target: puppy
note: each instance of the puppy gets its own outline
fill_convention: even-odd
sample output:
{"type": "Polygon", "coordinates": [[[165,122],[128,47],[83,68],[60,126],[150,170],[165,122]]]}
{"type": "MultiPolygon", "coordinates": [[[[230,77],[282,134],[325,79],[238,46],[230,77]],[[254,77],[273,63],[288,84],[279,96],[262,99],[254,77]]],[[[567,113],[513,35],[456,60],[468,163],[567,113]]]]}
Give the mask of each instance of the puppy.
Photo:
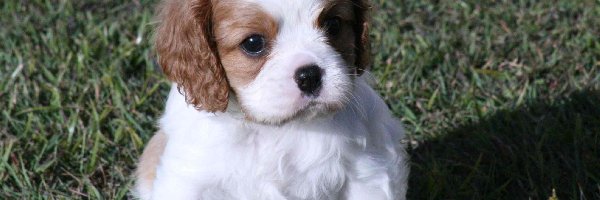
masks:
{"type": "Polygon", "coordinates": [[[147,146],[141,158],[137,171],[136,193],[142,199],[247,199],[251,200],[290,199],[354,199],[358,200],[405,199],[408,170],[406,153],[400,141],[404,138],[403,127],[391,114],[385,103],[369,85],[364,74],[370,63],[367,18],[368,3],[361,0],[163,0],[159,8],[159,23],[156,30],[155,45],[163,71],[173,83],[160,124],[160,129],[147,146]]]}

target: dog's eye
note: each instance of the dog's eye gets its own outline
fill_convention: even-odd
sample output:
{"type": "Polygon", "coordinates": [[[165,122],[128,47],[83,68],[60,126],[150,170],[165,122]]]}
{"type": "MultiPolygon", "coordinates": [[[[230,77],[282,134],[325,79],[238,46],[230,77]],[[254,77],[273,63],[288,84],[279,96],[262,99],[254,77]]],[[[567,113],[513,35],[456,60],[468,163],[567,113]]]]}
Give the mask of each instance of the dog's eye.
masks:
{"type": "Polygon", "coordinates": [[[338,17],[334,17],[326,19],[323,22],[323,26],[325,29],[325,30],[329,36],[335,36],[340,32],[341,26],[341,19],[338,17]]]}
{"type": "Polygon", "coordinates": [[[262,35],[254,34],[245,39],[240,45],[244,52],[251,56],[259,56],[264,52],[266,47],[266,43],[265,39],[262,35]]]}

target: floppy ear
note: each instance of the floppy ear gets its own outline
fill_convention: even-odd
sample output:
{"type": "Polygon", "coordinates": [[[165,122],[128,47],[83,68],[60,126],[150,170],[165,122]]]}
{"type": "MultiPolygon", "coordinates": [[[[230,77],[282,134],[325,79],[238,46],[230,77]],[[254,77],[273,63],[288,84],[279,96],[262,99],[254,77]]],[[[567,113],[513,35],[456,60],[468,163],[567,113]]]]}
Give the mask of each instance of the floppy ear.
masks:
{"type": "Polygon", "coordinates": [[[354,11],[356,19],[355,24],[354,22],[353,27],[355,34],[355,45],[356,59],[355,64],[357,67],[355,71],[356,75],[361,75],[364,71],[369,69],[371,65],[370,45],[369,36],[369,21],[368,17],[370,8],[370,5],[367,0],[353,0],[354,7],[354,11]]]}
{"type": "Polygon", "coordinates": [[[163,71],[170,80],[178,84],[178,89],[185,94],[186,101],[197,109],[205,110],[210,112],[223,111],[227,108],[229,90],[229,86],[227,81],[225,72],[220,61],[217,49],[217,45],[213,35],[212,26],[212,5],[210,0],[165,0],[158,10],[159,14],[158,17],[160,21],[155,34],[155,47],[159,56],[159,62],[163,71]]]}

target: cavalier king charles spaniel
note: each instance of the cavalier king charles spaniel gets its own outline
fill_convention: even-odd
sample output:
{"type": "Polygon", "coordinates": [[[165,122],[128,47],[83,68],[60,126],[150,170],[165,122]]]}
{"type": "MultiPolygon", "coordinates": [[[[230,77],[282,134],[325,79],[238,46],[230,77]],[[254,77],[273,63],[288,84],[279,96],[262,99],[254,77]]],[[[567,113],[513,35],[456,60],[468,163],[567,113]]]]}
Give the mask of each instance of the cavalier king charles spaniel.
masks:
{"type": "Polygon", "coordinates": [[[365,0],[162,0],[158,13],[159,22],[155,31],[155,47],[159,56],[158,61],[167,77],[173,82],[164,113],[160,120],[160,130],[153,136],[140,159],[136,175],[135,194],[142,199],[166,200],[185,199],[237,199],[260,200],[291,199],[351,199],[356,200],[405,199],[408,170],[402,124],[393,117],[386,104],[371,87],[365,71],[370,65],[367,15],[370,7],[365,0]]]}

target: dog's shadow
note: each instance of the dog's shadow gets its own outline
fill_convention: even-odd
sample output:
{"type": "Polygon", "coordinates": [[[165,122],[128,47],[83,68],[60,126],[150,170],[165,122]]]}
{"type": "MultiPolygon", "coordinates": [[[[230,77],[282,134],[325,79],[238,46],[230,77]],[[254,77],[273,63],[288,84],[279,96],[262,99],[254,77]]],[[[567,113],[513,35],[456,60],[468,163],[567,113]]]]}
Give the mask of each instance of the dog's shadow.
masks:
{"type": "Polygon", "coordinates": [[[586,91],[572,94],[568,97],[550,102],[533,102],[509,111],[500,111],[478,122],[458,127],[442,137],[431,140],[411,151],[411,173],[408,194],[409,199],[549,199],[555,189],[558,199],[600,199],[600,91],[586,91]]]}

